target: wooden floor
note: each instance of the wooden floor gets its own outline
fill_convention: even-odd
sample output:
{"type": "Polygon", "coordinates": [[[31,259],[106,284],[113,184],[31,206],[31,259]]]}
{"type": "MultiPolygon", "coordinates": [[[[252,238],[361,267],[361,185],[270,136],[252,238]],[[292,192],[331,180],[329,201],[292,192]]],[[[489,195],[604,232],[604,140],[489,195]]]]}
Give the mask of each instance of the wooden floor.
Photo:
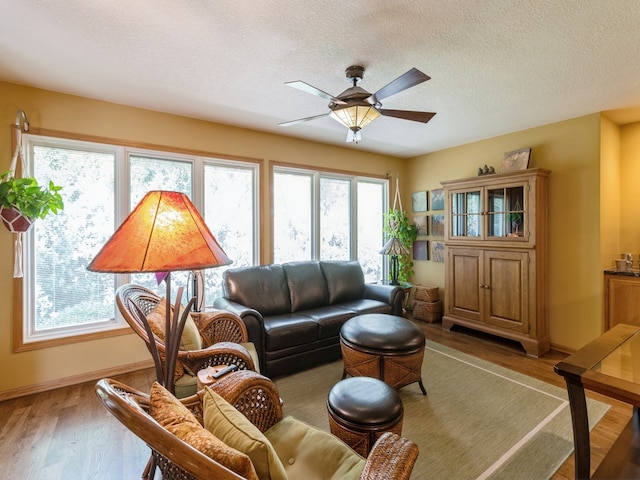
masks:
{"type": "MultiPolygon", "coordinates": [[[[148,448],[129,432],[102,407],[93,391],[94,381],[72,387],[0,402],[0,479],[85,480],[123,480],[139,478],[149,456],[148,448]]],[[[443,331],[440,324],[420,323],[428,339],[564,388],[563,379],[553,372],[553,366],[564,358],[564,354],[551,352],[539,359],[526,356],[518,344],[462,329],[452,332],[443,331]]],[[[590,396],[613,406],[594,429],[591,436],[592,472],[597,466],[631,416],[631,406],[595,394],[590,396]]],[[[118,376],[121,381],[141,390],[148,390],[153,379],[153,370],[149,370],[118,376]]],[[[556,480],[574,479],[573,454],[552,478],[556,480]]]]}

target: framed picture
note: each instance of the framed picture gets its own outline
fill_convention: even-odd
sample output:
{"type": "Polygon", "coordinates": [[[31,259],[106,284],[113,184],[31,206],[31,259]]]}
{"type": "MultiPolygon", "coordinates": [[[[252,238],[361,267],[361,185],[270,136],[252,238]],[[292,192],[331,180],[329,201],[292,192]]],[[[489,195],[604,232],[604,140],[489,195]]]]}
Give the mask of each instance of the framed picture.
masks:
{"type": "Polygon", "coordinates": [[[427,191],[422,191],[418,192],[412,192],[412,206],[414,212],[422,212],[427,211],[428,207],[427,202],[427,191]]]}
{"type": "Polygon", "coordinates": [[[502,166],[501,172],[508,172],[522,170],[527,169],[531,152],[531,148],[526,148],[522,149],[509,152],[505,152],[503,161],[502,166]]]}
{"type": "Polygon", "coordinates": [[[435,189],[430,191],[431,199],[431,210],[444,210],[444,189],[435,189]]]}
{"type": "Polygon", "coordinates": [[[444,236],[444,215],[431,215],[431,235],[436,236],[444,236]]]}
{"type": "Polygon", "coordinates": [[[414,216],[413,220],[416,230],[417,236],[424,236],[428,235],[428,216],[424,215],[414,216]]]}
{"type": "Polygon", "coordinates": [[[428,242],[425,240],[418,240],[413,243],[413,260],[417,260],[424,261],[428,260],[428,242]]]}
{"type": "Polygon", "coordinates": [[[432,261],[439,263],[444,263],[445,259],[444,248],[444,243],[439,241],[432,241],[430,247],[430,257],[432,261]]]}

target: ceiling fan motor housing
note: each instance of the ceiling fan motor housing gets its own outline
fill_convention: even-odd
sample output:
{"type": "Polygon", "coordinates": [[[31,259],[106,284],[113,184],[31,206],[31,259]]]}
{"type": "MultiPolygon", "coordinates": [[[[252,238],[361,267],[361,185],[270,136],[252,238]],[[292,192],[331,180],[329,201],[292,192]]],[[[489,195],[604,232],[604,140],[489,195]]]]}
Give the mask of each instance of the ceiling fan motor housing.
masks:
{"type": "Polygon", "coordinates": [[[364,67],[356,65],[345,68],[345,73],[348,80],[353,83],[354,87],[363,77],[364,75],[364,67]]]}

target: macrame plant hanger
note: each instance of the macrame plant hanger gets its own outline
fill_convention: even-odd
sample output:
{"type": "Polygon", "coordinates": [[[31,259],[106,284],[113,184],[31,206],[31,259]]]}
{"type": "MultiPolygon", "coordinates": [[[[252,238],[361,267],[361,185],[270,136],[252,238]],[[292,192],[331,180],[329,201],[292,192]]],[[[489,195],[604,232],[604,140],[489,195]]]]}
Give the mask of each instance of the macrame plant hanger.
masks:
{"type": "Polygon", "coordinates": [[[399,189],[399,175],[397,175],[396,178],[396,187],[394,199],[393,209],[394,211],[398,210],[396,207],[399,206],[399,212],[403,210],[401,200],[399,189]]]}
{"type": "MultiPolygon", "coordinates": [[[[19,216],[9,221],[3,218],[5,224],[9,230],[16,235],[14,246],[15,251],[14,256],[14,267],[13,278],[23,278],[23,246],[22,235],[31,227],[31,221],[25,217],[19,216]]],[[[15,125],[13,127],[13,136],[14,150],[11,162],[10,169],[11,175],[15,177],[18,158],[20,158],[20,173],[24,176],[27,166],[22,150],[22,136],[23,128],[26,133],[29,129],[29,124],[24,110],[19,110],[16,115],[15,125]],[[23,123],[21,127],[21,119],[23,123]]]]}

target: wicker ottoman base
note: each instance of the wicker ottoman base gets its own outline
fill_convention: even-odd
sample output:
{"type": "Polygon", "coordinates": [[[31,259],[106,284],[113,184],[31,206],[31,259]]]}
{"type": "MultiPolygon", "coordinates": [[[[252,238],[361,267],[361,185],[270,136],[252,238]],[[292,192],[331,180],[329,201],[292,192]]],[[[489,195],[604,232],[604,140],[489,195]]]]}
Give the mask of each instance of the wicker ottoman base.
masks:
{"type": "Polygon", "coordinates": [[[354,317],[346,322],[341,329],[340,342],[344,366],[343,379],[348,375],[355,377],[360,376],[378,378],[396,390],[417,381],[423,394],[427,394],[423,384],[421,372],[424,354],[425,342],[424,335],[420,329],[412,323],[404,318],[385,314],[368,314],[354,317]]]}
{"type": "Polygon", "coordinates": [[[385,432],[391,432],[401,435],[402,431],[403,413],[402,401],[398,393],[382,381],[373,378],[363,377],[353,377],[339,382],[331,388],[327,401],[327,408],[331,433],[338,437],[362,456],[366,458],[377,439],[385,432]]]}

